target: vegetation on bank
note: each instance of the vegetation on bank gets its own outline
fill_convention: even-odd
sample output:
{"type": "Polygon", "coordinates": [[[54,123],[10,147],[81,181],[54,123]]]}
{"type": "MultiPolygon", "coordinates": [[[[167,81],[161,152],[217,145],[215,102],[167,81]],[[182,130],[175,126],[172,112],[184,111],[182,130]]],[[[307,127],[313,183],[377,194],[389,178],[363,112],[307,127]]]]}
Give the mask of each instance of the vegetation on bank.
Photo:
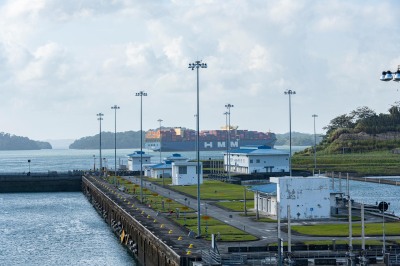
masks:
{"type": "Polygon", "coordinates": [[[52,147],[50,143],[41,141],[35,141],[30,139],[26,137],[17,136],[6,133],[0,132],[0,150],[33,150],[48,149],[52,149],[52,147]]]}
{"type": "MultiPolygon", "coordinates": [[[[316,147],[317,152],[316,154],[317,170],[350,173],[354,175],[398,175],[400,171],[400,108],[399,103],[395,103],[389,110],[389,114],[377,114],[372,110],[367,107],[360,107],[348,114],[341,115],[331,120],[329,125],[323,128],[327,131],[323,139],[316,147]]],[[[312,146],[303,151],[295,153],[292,160],[293,169],[298,170],[305,170],[312,171],[314,168],[314,147],[312,146]]]]}

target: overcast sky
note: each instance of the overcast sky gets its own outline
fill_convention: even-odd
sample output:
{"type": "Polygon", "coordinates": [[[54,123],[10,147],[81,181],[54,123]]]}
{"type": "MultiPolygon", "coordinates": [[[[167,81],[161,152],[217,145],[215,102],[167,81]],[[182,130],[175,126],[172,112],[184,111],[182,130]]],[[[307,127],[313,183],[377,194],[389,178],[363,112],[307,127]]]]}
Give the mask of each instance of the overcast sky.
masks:
{"type": "Polygon", "coordinates": [[[367,106],[379,113],[386,113],[392,104],[400,99],[399,84],[392,81],[385,83],[378,79],[383,70],[396,70],[400,62],[400,8],[397,1],[314,1],[302,0],[262,1],[172,0],[168,1],[88,0],[10,0],[0,2],[0,131],[39,140],[52,139],[74,139],[99,133],[99,124],[95,115],[101,111],[104,115],[102,126],[103,131],[114,131],[114,111],[110,107],[116,104],[122,108],[117,111],[117,131],[140,130],[140,98],[134,94],[143,90],[149,94],[143,98],[143,130],[158,128],[160,118],[163,126],[180,126],[196,129],[196,71],[188,70],[188,64],[197,60],[207,63],[208,69],[200,69],[200,129],[218,129],[225,124],[225,103],[233,104],[230,123],[244,129],[285,133],[289,131],[289,97],[283,93],[288,89],[296,91],[292,98],[292,131],[313,133],[313,114],[317,114],[316,125],[317,133],[324,133],[323,128],[336,116],[347,113],[361,106],[367,106]]]}

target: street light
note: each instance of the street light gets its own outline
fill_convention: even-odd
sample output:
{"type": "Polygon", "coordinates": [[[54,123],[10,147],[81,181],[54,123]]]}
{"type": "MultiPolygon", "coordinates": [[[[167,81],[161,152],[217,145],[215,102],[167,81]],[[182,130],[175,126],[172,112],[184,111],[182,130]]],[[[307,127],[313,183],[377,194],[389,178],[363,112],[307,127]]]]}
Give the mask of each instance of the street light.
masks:
{"type": "Polygon", "coordinates": [[[384,201],[383,201],[378,204],[378,208],[382,213],[382,227],[383,241],[383,246],[382,250],[383,256],[385,256],[386,250],[386,246],[385,241],[386,243],[385,236],[385,211],[387,211],[389,207],[390,203],[388,203],[384,201]]]}
{"type": "Polygon", "coordinates": [[[99,140],[99,152],[100,158],[99,156],[100,160],[99,159],[100,163],[100,177],[103,169],[102,168],[102,155],[101,142],[102,144],[101,137],[101,122],[103,119],[104,114],[100,113],[98,113],[97,116],[98,118],[97,119],[99,122],[100,127],[99,140]]]}
{"type": "Polygon", "coordinates": [[[161,122],[163,122],[163,120],[161,119],[156,120],[159,122],[159,126],[160,142],[159,152],[160,154],[160,164],[162,161],[162,153],[161,155],[162,151],[162,137],[161,126],[161,122]]]}
{"type": "Polygon", "coordinates": [[[140,196],[142,204],[143,202],[143,176],[142,172],[143,162],[142,163],[143,155],[143,145],[142,126],[142,102],[143,96],[147,96],[147,93],[143,91],[141,91],[139,92],[134,95],[139,96],[140,96],[140,143],[141,147],[140,152],[140,196]]]}
{"type": "Polygon", "coordinates": [[[229,103],[224,106],[228,109],[228,140],[227,150],[228,152],[227,156],[228,164],[228,180],[230,180],[231,179],[230,174],[230,126],[230,109],[235,106],[229,103]]]}
{"type": "Polygon", "coordinates": [[[114,138],[115,146],[115,166],[114,177],[113,182],[115,186],[116,181],[117,171],[116,155],[117,139],[116,124],[117,118],[116,113],[117,115],[117,109],[120,109],[120,107],[116,105],[115,105],[110,108],[113,109],[114,109],[115,113],[115,135],[114,133],[115,140],[114,138]]]}
{"type": "Polygon", "coordinates": [[[228,174],[228,156],[229,152],[228,143],[227,144],[229,136],[228,133],[228,116],[229,112],[228,111],[223,113],[225,115],[226,121],[225,127],[226,131],[226,152],[227,156],[226,163],[226,170],[228,174]]]}
{"type": "Polygon", "coordinates": [[[396,72],[394,73],[391,73],[393,72],[389,70],[387,71],[383,71],[381,76],[380,79],[382,81],[387,81],[385,82],[392,80],[398,82],[400,81],[400,65],[398,65],[398,68],[396,72]],[[392,75],[394,74],[394,76],[392,75]]]}
{"type": "Polygon", "coordinates": [[[196,131],[197,129],[196,135],[197,135],[196,139],[196,143],[197,175],[197,202],[198,222],[198,237],[202,236],[201,235],[201,227],[200,217],[201,213],[200,206],[200,162],[199,141],[199,136],[200,138],[199,131],[199,79],[199,68],[207,68],[207,64],[200,61],[196,61],[193,63],[189,63],[189,64],[188,68],[193,70],[196,69],[197,75],[197,102],[196,123],[196,131]]]}
{"type": "Polygon", "coordinates": [[[315,165],[317,165],[316,162],[316,130],[315,121],[317,116],[318,118],[318,115],[314,114],[312,115],[314,122],[314,170],[316,171],[317,166],[315,165]]]}
{"type": "Polygon", "coordinates": [[[292,152],[292,146],[291,129],[291,95],[297,94],[296,93],[296,92],[292,90],[287,90],[283,93],[286,95],[289,95],[289,144],[290,148],[289,153],[289,168],[290,176],[292,176],[292,166],[291,162],[292,152]]]}

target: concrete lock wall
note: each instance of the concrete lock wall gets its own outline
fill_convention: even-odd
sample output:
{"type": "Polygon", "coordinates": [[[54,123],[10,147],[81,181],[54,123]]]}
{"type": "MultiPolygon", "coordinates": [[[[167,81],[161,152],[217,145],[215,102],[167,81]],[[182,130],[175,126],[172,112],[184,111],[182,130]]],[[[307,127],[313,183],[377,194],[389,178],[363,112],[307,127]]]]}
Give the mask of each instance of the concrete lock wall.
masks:
{"type": "Polygon", "coordinates": [[[81,183],[82,179],[81,175],[66,174],[62,175],[49,175],[47,172],[42,174],[37,174],[30,176],[25,175],[9,174],[10,175],[5,174],[0,176],[0,193],[8,193],[31,192],[68,192],[81,191],[81,183]]]}
{"type": "Polygon", "coordinates": [[[125,235],[128,235],[127,239],[122,242],[129,249],[142,265],[163,265],[167,266],[190,265],[185,263],[185,259],[180,256],[158,238],[151,233],[148,229],[123,209],[116,203],[108,197],[87,178],[83,177],[82,180],[82,190],[89,200],[112,228],[115,233],[120,237],[120,229],[123,228],[125,235]],[[132,244],[135,247],[132,249],[132,244]]]}

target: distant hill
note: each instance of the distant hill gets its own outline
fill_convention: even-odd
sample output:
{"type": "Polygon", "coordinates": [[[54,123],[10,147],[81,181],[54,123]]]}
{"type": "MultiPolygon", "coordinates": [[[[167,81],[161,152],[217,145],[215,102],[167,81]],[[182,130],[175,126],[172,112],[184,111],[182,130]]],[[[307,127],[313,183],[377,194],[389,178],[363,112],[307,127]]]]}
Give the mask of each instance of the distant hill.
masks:
{"type": "MultiPolygon", "coordinates": [[[[292,132],[292,145],[295,146],[314,146],[314,134],[302,133],[296,132],[292,132]]],[[[277,142],[274,144],[279,146],[284,145],[288,145],[290,144],[289,133],[284,133],[286,134],[276,134],[277,142]]],[[[321,142],[323,138],[320,134],[316,134],[316,140],[317,144],[321,142]]]]}
{"type": "MultiPolygon", "coordinates": [[[[140,147],[140,131],[127,131],[125,132],[117,132],[117,149],[125,149],[136,148],[140,147]]],[[[97,135],[84,137],[74,141],[73,143],[69,145],[69,149],[98,149],[99,145],[100,137],[98,133],[97,135]]],[[[114,149],[115,145],[115,137],[113,132],[102,132],[101,136],[102,138],[102,149],[114,149]]],[[[142,137],[144,137],[144,133],[143,131],[142,137]]],[[[144,145],[144,138],[143,143],[144,145]]]]}
{"type": "Polygon", "coordinates": [[[8,133],[0,132],[0,150],[35,150],[48,149],[52,149],[52,147],[50,143],[41,141],[35,141],[30,139],[26,137],[24,137],[12,135],[8,133]]]}

